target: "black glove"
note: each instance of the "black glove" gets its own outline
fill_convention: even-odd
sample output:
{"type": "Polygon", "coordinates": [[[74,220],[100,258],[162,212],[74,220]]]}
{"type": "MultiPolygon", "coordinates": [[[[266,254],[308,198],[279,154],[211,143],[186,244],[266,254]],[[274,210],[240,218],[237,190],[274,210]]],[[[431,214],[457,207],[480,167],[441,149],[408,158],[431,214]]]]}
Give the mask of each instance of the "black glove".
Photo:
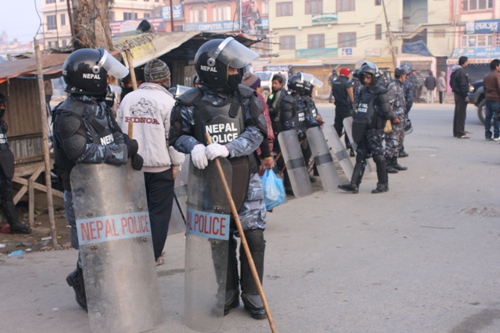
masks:
{"type": "Polygon", "coordinates": [[[132,158],[131,164],[133,169],[139,171],[142,169],[144,160],[143,159],[141,155],[137,154],[135,154],[132,158]]]}
{"type": "Polygon", "coordinates": [[[135,140],[126,140],[125,144],[127,145],[128,155],[128,157],[132,157],[136,155],[138,151],[138,142],[135,140]]]}

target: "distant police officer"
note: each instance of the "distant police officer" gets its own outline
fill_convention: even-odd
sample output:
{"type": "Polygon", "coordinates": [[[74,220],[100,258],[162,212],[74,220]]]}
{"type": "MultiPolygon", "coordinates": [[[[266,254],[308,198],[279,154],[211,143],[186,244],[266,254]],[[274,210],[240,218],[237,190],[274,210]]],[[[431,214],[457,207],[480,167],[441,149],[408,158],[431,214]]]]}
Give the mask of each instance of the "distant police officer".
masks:
{"type": "MultiPolygon", "coordinates": [[[[111,114],[111,110],[105,101],[107,89],[107,73],[116,77],[121,78],[127,74],[128,70],[103,49],[79,49],[71,54],[66,60],[63,66],[63,75],[66,85],[66,92],[70,94],[67,99],[56,107],[54,111],[54,136],[55,170],[61,181],[64,191],[64,200],[66,216],[71,228],[71,242],[75,250],[79,248],[77,229],[70,182],[70,173],[75,165],[81,163],[95,164],[102,163],[121,165],[127,162],[128,157],[132,157],[132,165],[137,171],[142,168],[142,157],[137,154],[138,144],[123,134],[111,114]]],[[[74,288],[77,303],[87,311],[87,306],[81,260],[77,260],[77,269],[68,275],[66,280],[69,285],[74,288]]]]}
{"type": "Polygon", "coordinates": [[[373,66],[363,65],[360,69],[359,77],[364,87],[360,93],[357,108],[357,113],[353,122],[353,140],[358,144],[356,158],[356,162],[351,181],[345,184],[339,185],[340,189],[354,193],[358,193],[359,185],[363,176],[366,165],[366,158],[372,157],[376,164],[378,181],[377,186],[371,193],[380,193],[388,191],[388,178],[384,153],[383,141],[384,137],[383,129],[387,118],[398,124],[399,120],[391,110],[387,95],[387,90],[376,83],[377,71],[373,66]]]}
{"type": "MultiPolygon", "coordinates": [[[[409,64],[402,64],[401,67],[406,73],[406,79],[404,82],[404,89],[406,106],[405,115],[405,133],[407,134],[411,133],[412,129],[412,125],[409,117],[409,113],[411,110],[414,102],[415,94],[415,87],[411,80],[412,70],[412,66],[409,64]]],[[[409,155],[404,148],[404,142],[403,142],[397,156],[401,158],[408,157],[409,155]]]]}
{"type": "Polygon", "coordinates": [[[7,124],[3,118],[6,111],[6,97],[0,93],[0,204],[10,226],[10,233],[15,234],[19,233],[26,234],[30,234],[31,230],[29,227],[19,221],[18,213],[15,205],[13,201],[13,194],[12,179],[14,175],[14,156],[11,150],[10,150],[7,138],[7,132],[8,128],[7,124]]]}
{"type": "Polygon", "coordinates": [[[395,79],[389,83],[387,88],[388,92],[387,95],[392,108],[393,113],[399,118],[400,122],[392,124],[392,132],[384,134],[386,143],[385,148],[385,155],[387,163],[387,173],[397,173],[408,169],[398,164],[398,156],[403,144],[405,133],[405,128],[406,106],[404,84],[406,80],[406,74],[403,68],[395,68],[395,79]]]}
{"type": "MultiPolygon", "coordinates": [[[[171,127],[169,135],[170,144],[183,153],[190,153],[194,166],[199,169],[208,167],[208,160],[213,160],[219,157],[227,157],[233,168],[232,192],[234,197],[241,197],[234,202],[261,282],[263,278],[265,242],[263,234],[266,226],[265,219],[266,213],[262,183],[258,174],[259,162],[256,150],[268,133],[262,105],[254,90],[241,84],[242,77],[238,70],[258,58],[258,55],[229,36],[225,39],[215,39],[207,42],[200,47],[195,56],[195,68],[202,83],[201,87],[191,89],[180,96],[171,116],[171,127]],[[213,127],[225,128],[211,134],[214,143],[207,146],[206,133],[213,127]]],[[[266,313],[249,265],[245,252],[240,247],[241,273],[241,296],[246,309],[254,319],[266,319],[266,313]]],[[[239,305],[239,293],[236,251],[237,243],[234,237],[236,228],[232,220],[229,254],[224,315],[239,305]]]]}

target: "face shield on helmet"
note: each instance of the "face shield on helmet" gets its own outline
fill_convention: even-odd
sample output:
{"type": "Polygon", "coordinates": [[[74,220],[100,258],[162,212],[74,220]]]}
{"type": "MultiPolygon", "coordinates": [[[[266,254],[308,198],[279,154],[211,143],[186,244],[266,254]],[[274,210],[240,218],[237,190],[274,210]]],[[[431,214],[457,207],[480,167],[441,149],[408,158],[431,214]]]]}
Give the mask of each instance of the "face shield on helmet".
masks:
{"type": "Polygon", "coordinates": [[[302,73],[302,80],[306,82],[308,82],[315,87],[319,88],[323,87],[324,83],[320,80],[315,77],[314,76],[314,75],[306,73],[302,73]]]}
{"type": "Polygon", "coordinates": [[[99,48],[98,51],[102,54],[101,58],[96,66],[94,66],[93,71],[99,72],[101,67],[105,69],[109,75],[111,75],[116,78],[121,79],[128,75],[129,71],[127,68],[111,55],[103,48],[99,48]]]}
{"type": "Polygon", "coordinates": [[[305,88],[304,81],[302,77],[303,73],[298,73],[300,74],[295,74],[290,77],[288,81],[288,89],[294,93],[303,94],[305,93],[305,88]]]}
{"type": "Polygon", "coordinates": [[[367,75],[371,75],[372,80],[371,83],[373,86],[376,82],[376,78],[377,79],[376,75],[378,68],[375,68],[369,65],[364,65],[360,68],[359,73],[359,80],[361,83],[361,84],[365,85],[364,80],[365,76],[367,75]]]}
{"type": "Polygon", "coordinates": [[[221,43],[219,45],[215,51],[213,57],[215,60],[219,60],[223,63],[233,68],[240,69],[248,65],[253,61],[259,58],[259,55],[237,41],[233,37],[228,37],[221,43]]]}

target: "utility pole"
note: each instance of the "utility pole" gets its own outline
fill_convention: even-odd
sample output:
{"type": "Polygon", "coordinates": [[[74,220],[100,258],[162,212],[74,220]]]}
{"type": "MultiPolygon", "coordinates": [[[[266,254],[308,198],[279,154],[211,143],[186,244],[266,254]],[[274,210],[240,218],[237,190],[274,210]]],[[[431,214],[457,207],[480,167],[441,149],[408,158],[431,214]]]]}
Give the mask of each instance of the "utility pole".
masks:
{"type": "Polygon", "coordinates": [[[384,13],[387,28],[387,32],[389,40],[390,46],[390,50],[392,57],[394,69],[395,70],[397,66],[396,63],[396,59],[394,51],[393,42],[393,37],[392,33],[390,29],[390,23],[389,23],[386,11],[385,1],[383,0],[382,1],[382,2],[384,13]]]}
{"type": "Polygon", "coordinates": [[[170,19],[171,23],[171,32],[174,32],[174,24],[173,7],[173,2],[174,1],[170,0],[170,15],[171,21],[170,19]]]}

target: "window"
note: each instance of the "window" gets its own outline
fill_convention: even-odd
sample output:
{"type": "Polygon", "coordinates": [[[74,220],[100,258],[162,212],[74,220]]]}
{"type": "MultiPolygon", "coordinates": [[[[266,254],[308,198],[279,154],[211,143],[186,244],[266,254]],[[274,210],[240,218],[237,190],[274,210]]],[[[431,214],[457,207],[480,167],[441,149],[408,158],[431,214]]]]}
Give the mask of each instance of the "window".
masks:
{"type": "Polygon", "coordinates": [[[316,48],[324,48],[325,46],[325,39],[324,34],[310,34],[312,35],[308,35],[308,47],[309,49],[316,48]]]}
{"type": "Polygon", "coordinates": [[[375,39],[377,40],[381,40],[382,38],[382,24],[376,24],[375,27],[375,39]]]}
{"type": "Polygon", "coordinates": [[[52,43],[50,40],[48,43],[48,48],[52,48],[52,43]]]}
{"type": "Polygon", "coordinates": [[[46,4],[49,4],[57,2],[54,0],[46,0],[46,4]]]}
{"type": "Polygon", "coordinates": [[[227,21],[231,20],[231,6],[221,5],[213,7],[212,11],[213,21],[227,21]]]}
{"type": "Polygon", "coordinates": [[[481,10],[492,9],[493,7],[493,0],[462,0],[462,10],[465,11],[472,11],[481,10]]]}
{"type": "Polygon", "coordinates": [[[62,46],[65,47],[67,46],[67,41],[65,40],[62,41],[62,46]]]}
{"type": "Polygon", "coordinates": [[[292,16],[293,14],[293,3],[292,1],[289,1],[285,2],[277,2],[276,5],[276,15],[277,17],[284,16],[292,16]]]}
{"type": "Polygon", "coordinates": [[[149,13],[144,13],[144,18],[150,18],[151,16],[151,14],[149,13]]]}
{"type": "Polygon", "coordinates": [[[195,6],[197,7],[192,7],[192,9],[190,11],[190,22],[192,23],[196,23],[207,22],[207,10],[205,7],[201,6],[195,6]]]}
{"type": "Polygon", "coordinates": [[[137,13],[125,12],[123,14],[123,18],[124,22],[126,20],[131,20],[136,19],[138,18],[138,14],[137,13]]]}
{"type": "Polygon", "coordinates": [[[60,17],[61,26],[65,26],[66,24],[65,18],[65,14],[61,14],[60,17]]]}
{"type": "Polygon", "coordinates": [[[375,6],[380,6],[382,4],[382,0],[375,0],[375,6]]]}
{"type": "Polygon", "coordinates": [[[355,0],[337,0],[337,12],[351,11],[355,11],[355,0]]]}
{"type": "Polygon", "coordinates": [[[478,35],[466,35],[462,36],[462,47],[489,47],[493,46],[493,35],[491,34],[482,34],[478,35]]]}
{"type": "Polygon", "coordinates": [[[115,13],[113,11],[109,11],[109,21],[111,22],[115,21],[115,13]]]}
{"type": "Polygon", "coordinates": [[[322,14],[323,10],[323,1],[321,0],[306,0],[305,3],[305,14],[322,14]]]}
{"type": "Polygon", "coordinates": [[[445,38],[445,29],[435,29],[433,33],[434,33],[434,38],[445,38]]]}
{"type": "Polygon", "coordinates": [[[280,36],[279,41],[280,44],[279,49],[282,50],[295,50],[295,36],[280,36]]]}
{"type": "Polygon", "coordinates": [[[338,36],[338,46],[339,48],[346,47],[355,47],[356,45],[356,33],[354,32],[351,32],[347,33],[339,33],[338,36]]]}
{"type": "Polygon", "coordinates": [[[47,30],[56,30],[57,28],[56,15],[47,15],[47,30]]]}

